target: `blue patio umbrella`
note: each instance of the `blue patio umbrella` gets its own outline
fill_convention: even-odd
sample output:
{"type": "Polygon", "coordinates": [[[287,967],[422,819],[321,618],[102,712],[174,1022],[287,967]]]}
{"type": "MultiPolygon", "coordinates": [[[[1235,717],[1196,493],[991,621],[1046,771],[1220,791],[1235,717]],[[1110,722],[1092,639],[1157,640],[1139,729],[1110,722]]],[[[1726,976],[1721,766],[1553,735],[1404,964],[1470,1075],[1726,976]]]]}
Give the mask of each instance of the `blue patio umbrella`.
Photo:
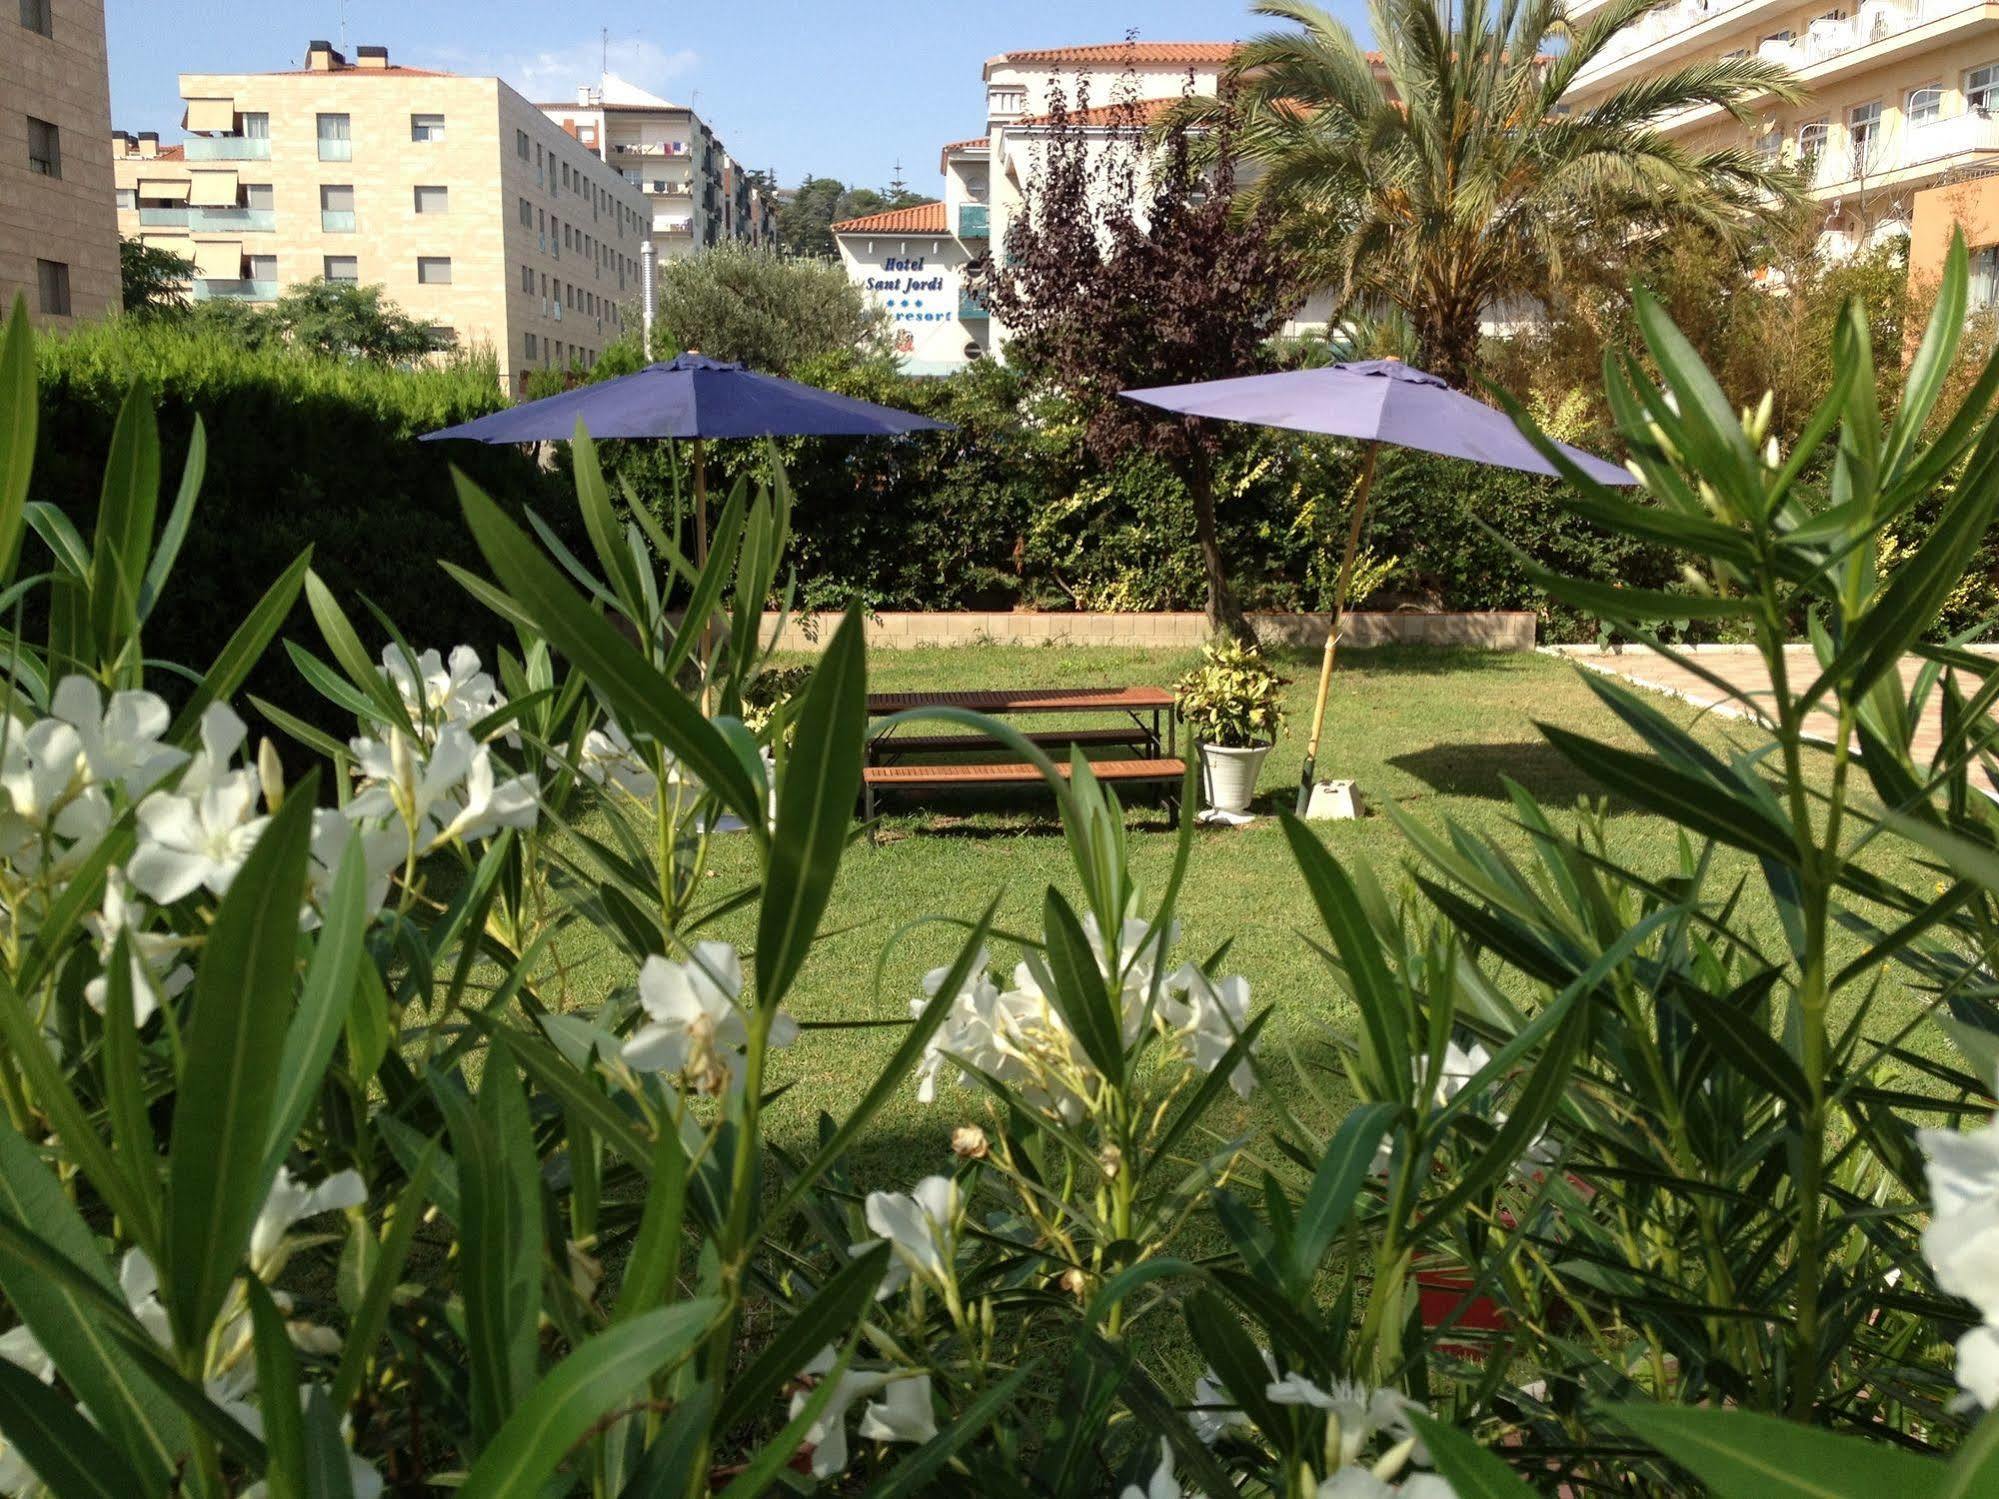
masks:
{"type": "MultiPolygon", "coordinates": [[[[1335,364],[1325,367],[1121,392],[1125,398],[1182,415],[1206,417],[1356,439],[1364,443],[1364,457],[1338,579],[1298,798],[1301,816],[1309,802],[1346,596],[1374,478],[1378,448],[1383,443],[1549,477],[1559,472],[1504,413],[1399,360],[1388,359],[1335,364]]],[[[1635,482],[1624,469],[1565,444],[1555,446],[1593,479],[1612,486],[1635,482]]]]}
{"type": "Polygon", "coordinates": [[[748,369],[745,365],[688,353],[626,375],[509,408],[423,436],[422,441],[461,439],[500,444],[572,439],[579,422],[593,439],[666,438],[689,440],[693,443],[697,564],[706,560],[705,440],[784,436],[890,436],[915,432],[952,430],[949,424],[748,369]]]}

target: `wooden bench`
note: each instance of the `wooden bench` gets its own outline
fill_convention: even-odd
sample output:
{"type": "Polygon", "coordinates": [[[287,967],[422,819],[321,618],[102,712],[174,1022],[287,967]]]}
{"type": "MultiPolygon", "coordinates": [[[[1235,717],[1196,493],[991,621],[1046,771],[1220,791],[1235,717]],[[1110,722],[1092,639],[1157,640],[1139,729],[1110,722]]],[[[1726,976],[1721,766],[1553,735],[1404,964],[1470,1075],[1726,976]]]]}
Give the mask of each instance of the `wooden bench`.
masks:
{"type": "MultiPolygon", "coordinates": [[[[1012,753],[1012,745],[990,736],[967,733],[930,735],[886,735],[869,740],[868,753],[871,763],[882,763],[915,755],[1012,753]]],[[[1054,752],[1066,751],[1073,747],[1120,747],[1133,749],[1156,750],[1151,733],[1141,724],[1131,724],[1106,727],[1034,732],[1023,736],[1038,749],[1054,752]]]]}
{"type": "MultiPolygon", "coordinates": [[[[873,822],[877,792],[894,790],[977,787],[1041,783],[1041,769],[1025,762],[971,763],[872,766],[863,769],[864,818],[873,822]]],[[[1090,769],[1100,782],[1157,785],[1168,788],[1176,819],[1182,812],[1172,790],[1182,785],[1187,769],[1186,761],[1176,758],[1105,760],[1091,763],[1090,769]]],[[[1072,767],[1059,761],[1055,767],[1066,780],[1072,767]]]]}

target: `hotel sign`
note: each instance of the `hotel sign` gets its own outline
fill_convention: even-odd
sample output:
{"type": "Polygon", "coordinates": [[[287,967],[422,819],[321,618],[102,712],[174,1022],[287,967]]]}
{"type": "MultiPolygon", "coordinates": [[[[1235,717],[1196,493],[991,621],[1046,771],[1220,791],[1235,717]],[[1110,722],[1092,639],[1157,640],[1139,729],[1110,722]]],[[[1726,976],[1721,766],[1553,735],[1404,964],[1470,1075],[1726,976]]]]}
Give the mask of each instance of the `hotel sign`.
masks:
{"type": "Polygon", "coordinates": [[[926,273],[926,257],[888,257],[883,262],[883,272],[901,273],[866,277],[864,288],[880,297],[893,318],[899,322],[926,322],[955,319],[955,308],[949,311],[939,310],[929,305],[926,293],[943,293],[946,289],[945,276],[940,272],[926,273]]]}

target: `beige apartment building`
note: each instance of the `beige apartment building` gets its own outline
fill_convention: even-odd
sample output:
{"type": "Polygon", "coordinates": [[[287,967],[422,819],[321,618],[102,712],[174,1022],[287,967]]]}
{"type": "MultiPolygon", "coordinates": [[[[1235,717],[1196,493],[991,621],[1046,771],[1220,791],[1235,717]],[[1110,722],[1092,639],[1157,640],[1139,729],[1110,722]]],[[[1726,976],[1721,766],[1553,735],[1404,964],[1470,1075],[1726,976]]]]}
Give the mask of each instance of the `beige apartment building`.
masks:
{"type": "Polygon", "coordinates": [[[643,194],[503,81],[394,66],[383,47],[361,47],[352,61],[324,41],[314,41],[302,69],[271,73],[181,75],[187,139],[163,150],[152,133],[113,138],[120,228],[194,261],[193,297],[271,302],[289,285],[319,278],[383,285],[389,298],[455,345],[491,347],[508,388],[518,395],[531,368],[592,363],[624,324],[623,305],[636,300],[651,210],[643,194]]]}
{"type": "Polygon", "coordinates": [[[0,12],[0,318],[22,297],[36,323],[59,328],[108,313],[120,303],[119,246],[111,199],[111,170],[104,142],[109,129],[109,88],[103,0],[22,0],[0,12]]]}
{"type": "Polygon", "coordinates": [[[672,103],[606,71],[596,84],[580,86],[574,103],[542,103],[537,107],[645,195],[651,206],[653,237],[660,259],[680,259],[727,241],[775,245],[775,212],[709,126],[691,107],[672,103]]]}
{"type": "MultiPolygon", "coordinates": [[[[1879,238],[1911,232],[1918,193],[1963,183],[1999,169],[1999,4],[1988,0],[1867,0],[1801,5],[1794,0],[1678,0],[1631,27],[1575,82],[1568,97],[1581,105],[1626,82],[1666,67],[1725,57],[1758,56],[1789,67],[1810,94],[1799,106],[1766,100],[1747,129],[1717,109],[1694,109],[1665,120],[1663,129],[1692,145],[1747,141],[1772,158],[1806,163],[1810,194],[1822,209],[1822,244],[1833,253],[1849,251],[1879,238]]],[[[1587,21],[1604,0],[1572,0],[1570,17],[1587,21]]]]}

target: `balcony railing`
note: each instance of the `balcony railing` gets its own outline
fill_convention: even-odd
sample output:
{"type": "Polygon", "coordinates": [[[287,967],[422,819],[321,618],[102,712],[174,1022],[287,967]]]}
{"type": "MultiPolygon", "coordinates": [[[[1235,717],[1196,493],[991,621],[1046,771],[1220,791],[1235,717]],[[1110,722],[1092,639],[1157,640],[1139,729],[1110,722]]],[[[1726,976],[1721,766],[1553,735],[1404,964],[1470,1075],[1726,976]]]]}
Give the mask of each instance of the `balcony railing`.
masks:
{"type": "Polygon", "coordinates": [[[966,240],[982,240],[989,237],[989,206],[984,204],[961,204],[958,211],[958,238],[966,240]]]}
{"type": "Polygon", "coordinates": [[[184,143],[185,159],[191,161],[267,160],[271,157],[270,137],[222,136],[189,136],[184,143]]]}
{"type": "MultiPolygon", "coordinates": [[[[1853,17],[1814,20],[1803,35],[1789,40],[1766,40],[1755,49],[1758,57],[1796,71],[1890,37],[1967,6],[1954,0],[1864,0],[1853,17]]],[[[1681,0],[1676,4],[1656,10],[1615,35],[1581,77],[1585,82],[1633,55],[1665,41],[1681,37],[1694,28],[1754,4],[1761,0],[1681,0]]]]}
{"type": "Polygon", "coordinates": [[[193,231],[270,232],[275,229],[275,214],[273,209],[256,209],[244,207],[214,207],[190,206],[187,211],[187,225],[193,231]]]}
{"type": "Polygon", "coordinates": [[[321,209],[322,232],[331,233],[352,233],[357,231],[356,210],[333,210],[321,209]]]}
{"type": "Polygon", "coordinates": [[[141,227],[188,227],[191,212],[186,204],[175,204],[170,206],[151,206],[141,205],[138,210],[141,227]]]}
{"type": "Polygon", "coordinates": [[[275,301],[278,295],[277,280],[196,278],[193,282],[193,296],[195,301],[218,300],[275,301]]]}
{"type": "Polygon", "coordinates": [[[1879,178],[1967,154],[1979,152],[1999,152],[1999,119],[1976,111],[1906,127],[1898,136],[1872,139],[1859,147],[1829,148],[1817,153],[1810,176],[1812,188],[1822,191],[1879,178]]]}
{"type": "Polygon", "coordinates": [[[975,321],[988,319],[990,315],[988,308],[972,293],[961,290],[958,299],[958,317],[962,320],[970,320],[975,321]]]}
{"type": "Polygon", "coordinates": [[[323,161],[352,161],[352,143],[350,139],[337,139],[322,137],[318,139],[318,160],[323,161]]]}
{"type": "Polygon", "coordinates": [[[657,226],[657,232],[672,236],[680,236],[691,235],[693,231],[692,219],[687,220],[669,220],[657,226]]]}

